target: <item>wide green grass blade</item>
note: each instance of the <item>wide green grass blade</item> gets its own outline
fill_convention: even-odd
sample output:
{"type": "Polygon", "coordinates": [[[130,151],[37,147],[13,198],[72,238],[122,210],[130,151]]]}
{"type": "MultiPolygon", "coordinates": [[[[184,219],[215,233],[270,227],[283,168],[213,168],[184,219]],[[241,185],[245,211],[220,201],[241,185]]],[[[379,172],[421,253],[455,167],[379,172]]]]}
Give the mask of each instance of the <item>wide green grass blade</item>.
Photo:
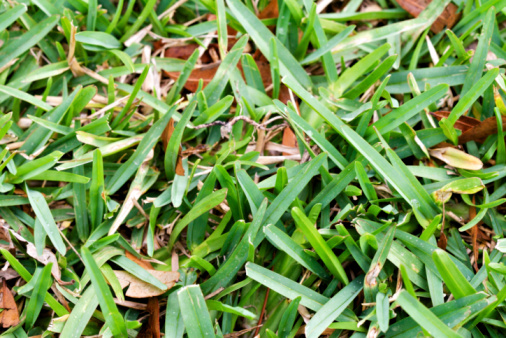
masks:
{"type": "Polygon", "coordinates": [[[113,299],[112,294],[95,260],[91,254],[88,248],[84,247],[81,250],[83,262],[90,277],[96,296],[98,299],[102,312],[106,314],[105,318],[108,326],[112,333],[116,337],[128,337],[125,322],[116,305],[113,299]]]}
{"type": "Polygon", "coordinates": [[[0,50],[0,69],[7,65],[12,60],[21,55],[35,45],[51,31],[58,22],[58,16],[51,16],[46,19],[41,21],[30,29],[30,30],[17,39],[10,39],[0,50]]]}
{"type": "Polygon", "coordinates": [[[476,293],[476,291],[449,257],[447,253],[441,250],[435,250],[432,255],[434,262],[444,281],[446,285],[450,290],[455,298],[456,299],[471,295],[476,293]]]}
{"type": "Polygon", "coordinates": [[[297,226],[305,236],[325,265],[334,276],[342,281],[346,285],[350,282],[339,260],[315,228],[313,223],[307,218],[303,211],[296,207],[292,209],[292,216],[294,219],[297,226]]]}
{"type": "Polygon", "coordinates": [[[176,108],[174,107],[163,115],[158,121],[154,123],[149,130],[144,136],[138,146],[136,151],[115,173],[108,183],[106,188],[107,194],[113,194],[120,189],[137,170],[148,154],[158,141],[162,133],[176,108]]]}
{"type": "Polygon", "coordinates": [[[75,305],[62,330],[61,335],[66,337],[73,338],[80,338],[93,314],[99,304],[99,301],[95,291],[94,287],[91,286],[84,292],[79,300],[75,305]]]}
{"type": "MultiPolygon", "coordinates": [[[[45,295],[52,283],[51,268],[53,263],[48,263],[42,270],[39,274],[34,286],[31,296],[26,308],[27,313],[25,321],[25,327],[28,331],[28,329],[32,328],[40,313],[42,309],[44,302],[45,295]]],[[[36,275],[35,273],[33,279],[36,275]]]]}
{"type": "Polygon", "coordinates": [[[323,306],[311,319],[307,324],[305,331],[306,337],[316,338],[320,336],[324,331],[346,308],[358,295],[362,289],[364,281],[362,276],[361,276],[354,279],[352,282],[342,289],[323,306]]]}
{"type": "Polygon", "coordinates": [[[421,303],[413,297],[406,291],[402,291],[397,298],[398,304],[417,322],[432,335],[436,337],[461,337],[461,335],[452,330],[434,314],[421,303]]]}
{"type": "Polygon", "coordinates": [[[196,285],[189,286],[185,286],[177,292],[179,303],[179,305],[188,336],[189,338],[211,337],[215,336],[213,325],[200,286],[196,285]]]}
{"type": "Polygon", "coordinates": [[[29,189],[25,183],[25,190],[28,196],[31,205],[40,223],[43,227],[55,248],[64,256],[66,252],[66,247],[61,236],[58,228],[52,215],[48,205],[44,197],[40,192],[33,190],[29,189]]]}

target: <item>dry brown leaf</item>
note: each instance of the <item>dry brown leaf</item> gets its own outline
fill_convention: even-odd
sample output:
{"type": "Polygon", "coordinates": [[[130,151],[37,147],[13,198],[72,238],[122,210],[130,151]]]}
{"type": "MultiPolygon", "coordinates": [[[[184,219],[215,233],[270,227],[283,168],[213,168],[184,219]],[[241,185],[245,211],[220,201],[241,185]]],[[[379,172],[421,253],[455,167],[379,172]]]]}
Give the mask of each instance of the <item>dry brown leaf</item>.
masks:
{"type": "MultiPolygon", "coordinates": [[[[475,141],[481,143],[483,143],[488,136],[497,134],[497,120],[495,116],[488,118],[481,122],[477,125],[463,133],[459,138],[459,144],[463,144],[470,141],[475,141]]],[[[503,131],[506,127],[506,117],[502,116],[503,131]]]]}
{"type": "Polygon", "coordinates": [[[480,170],[483,166],[483,164],[480,159],[479,159],[460,150],[450,147],[444,147],[446,148],[429,149],[430,155],[444,162],[453,167],[458,168],[470,170],[480,170]]]}
{"type": "MultiPolygon", "coordinates": [[[[129,287],[125,295],[134,298],[139,298],[156,297],[166,292],[166,290],[162,290],[141,280],[127,272],[115,270],[114,272],[118,279],[122,288],[129,287]]],[[[160,281],[167,286],[168,289],[172,288],[179,279],[179,272],[148,270],[147,271],[160,281]]]]}
{"type": "MultiPolygon", "coordinates": [[[[445,26],[449,28],[453,27],[458,20],[460,19],[461,13],[457,13],[458,8],[455,4],[451,3],[444,9],[442,14],[435,20],[431,27],[431,31],[435,33],[439,33],[445,26]]],[[[415,17],[418,17],[421,12],[431,3],[431,0],[396,0],[397,2],[402,8],[415,17]]]]}
{"type": "Polygon", "coordinates": [[[36,246],[31,243],[27,243],[27,254],[41,263],[45,265],[52,263],[51,273],[56,280],[61,284],[62,283],[61,278],[61,272],[59,268],[57,259],[54,253],[50,250],[46,248],[43,249],[42,257],[37,254],[36,246]]]}
{"type": "MultiPolygon", "coordinates": [[[[207,64],[199,68],[195,68],[191,73],[189,77],[184,86],[184,88],[191,92],[195,92],[197,90],[200,79],[204,80],[203,81],[203,88],[205,88],[209,82],[213,79],[221,62],[217,62],[213,63],[207,64]]],[[[255,60],[263,81],[264,87],[268,87],[272,83],[270,71],[270,67],[268,63],[262,60],[255,60]]],[[[179,78],[180,72],[171,72],[163,71],[167,76],[176,81],[179,78]]],[[[242,64],[238,63],[237,67],[238,67],[242,74],[244,79],[244,75],[242,69],[242,64]]]]}
{"type": "MultiPolygon", "coordinates": [[[[195,68],[191,73],[189,77],[184,86],[188,90],[191,92],[195,92],[198,88],[198,84],[201,78],[203,81],[203,89],[207,86],[214,77],[218,68],[221,63],[217,62],[218,63],[212,63],[204,66],[200,68],[195,68]]],[[[166,72],[164,73],[172,79],[175,80],[179,79],[180,72],[166,72]]]]}
{"type": "Polygon", "coordinates": [[[182,151],[182,147],[180,145],[179,152],[176,164],[175,173],[180,176],[184,176],[185,174],[185,172],[182,161],[182,154],[181,156],[182,151]]]}
{"type": "MultiPolygon", "coordinates": [[[[192,43],[180,46],[176,46],[167,48],[164,55],[168,58],[174,58],[186,60],[192,55],[192,53],[200,47],[198,44],[192,43]]],[[[205,64],[212,62],[212,58],[211,58],[208,50],[200,57],[200,63],[205,64]]],[[[208,49],[218,49],[218,44],[209,44],[208,49]]]]}
{"type": "Polygon", "coordinates": [[[154,269],[150,262],[142,259],[140,259],[135,256],[129,252],[127,251],[125,251],[125,256],[129,259],[136,263],[142,267],[147,270],[152,270],[154,269]]]}
{"type": "Polygon", "coordinates": [[[161,137],[163,144],[163,148],[166,150],[171,136],[174,130],[174,120],[175,119],[171,118],[168,123],[161,136],[161,137]]]}
{"type": "MultiPolygon", "coordinates": [[[[284,146],[291,147],[297,147],[297,139],[295,134],[291,129],[290,127],[286,127],[283,131],[282,145],[284,146]]],[[[286,105],[289,100],[290,102],[290,94],[288,89],[286,86],[282,85],[280,91],[279,97],[278,99],[286,105]]],[[[283,152],[282,155],[285,156],[292,155],[291,153],[283,152]]],[[[294,103],[297,104],[297,102],[294,103]]],[[[270,76],[269,79],[270,81],[270,76]]]]}
{"type": "Polygon", "coordinates": [[[440,249],[445,250],[446,250],[447,244],[447,236],[443,233],[445,232],[441,232],[440,237],[437,242],[437,245],[440,249]]]}
{"type": "Polygon", "coordinates": [[[259,13],[258,18],[261,19],[278,18],[279,14],[278,1],[274,0],[269,2],[267,6],[259,13]]]}
{"type": "MultiPolygon", "coordinates": [[[[283,132],[282,145],[284,146],[296,148],[297,146],[297,140],[295,135],[291,128],[287,127],[288,128],[285,128],[283,132]]],[[[283,156],[287,156],[292,155],[292,153],[284,152],[282,154],[283,156]]]]}
{"type": "Polygon", "coordinates": [[[19,314],[18,309],[13,296],[10,290],[7,285],[5,279],[2,282],[2,288],[0,292],[0,308],[4,309],[0,314],[0,323],[2,323],[3,328],[13,327],[19,323],[19,314]]]}
{"type": "Polygon", "coordinates": [[[19,277],[19,274],[13,269],[9,267],[5,270],[0,270],[0,278],[7,280],[9,280],[14,279],[19,277]]]}
{"type": "MultiPolygon", "coordinates": [[[[468,116],[463,115],[454,123],[454,128],[460,130],[464,133],[469,130],[478,125],[482,122],[481,121],[475,118],[468,116]]],[[[450,114],[450,111],[437,111],[435,112],[431,112],[430,114],[434,116],[440,121],[443,117],[447,119],[450,114]]]]}

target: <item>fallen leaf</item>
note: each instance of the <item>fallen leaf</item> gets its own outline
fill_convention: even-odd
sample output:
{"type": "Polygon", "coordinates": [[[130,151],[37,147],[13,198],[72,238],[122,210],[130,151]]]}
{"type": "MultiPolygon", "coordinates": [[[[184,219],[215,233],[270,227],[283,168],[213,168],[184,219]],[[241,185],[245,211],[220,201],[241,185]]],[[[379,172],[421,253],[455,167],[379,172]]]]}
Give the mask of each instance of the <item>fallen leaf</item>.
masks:
{"type": "Polygon", "coordinates": [[[440,249],[445,250],[446,250],[447,244],[447,237],[444,233],[442,228],[441,232],[440,237],[437,242],[437,245],[440,249]]]}
{"type": "MultiPolygon", "coordinates": [[[[288,127],[286,127],[283,131],[282,145],[289,147],[297,147],[297,141],[295,133],[288,127]]],[[[283,152],[282,155],[285,156],[289,156],[293,154],[287,152],[283,152]]]]}
{"type": "MultiPolygon", "coordinates": [[[[125,294],[126,296],[134,298],[139,298],[156,297],[166,292],[168,290],[162,290],[150,284],[145,282],[125,271],[121,271],[115,270],[114,272],[118,279],[122,288],[129,287],[125,294]]],[[[179,279],[179,272],[148,270],[147,271],[168,287],[168,289],[172,288],[179,279]]]]}
{"type": "Polygon", "coordinates": [[[6,270],[0,270],[0,278],[7,280],[9,280],[20,277],[19,276],[19,275],[15,270],[11,268],[7,268],[6,270]]]}
{"type": "MultiPolygon", "coordinates": [[[[477,125],[463,133],[459,138],[459,144],[463,144],[470,141],[475,141],[481,143],[483,143],[488,136],[497,134],[497,120],[495,116],[488,118],[481,122],[477,125]]],[[[506,129],[506,116],[502,116],[503,129],[506,129]]]]}
{"type": "Polygon", "coordinates": [[[174,120],[175,119],[171,118],[168,123],[161,136],[161,137],[163,144],[163,149],[167,149],[168,144],[171,136],[174,130],[174,120]]]}
{"type": "Polygon", "coordinates": [[[461,194],[474,194],[482,190],[485,186],[480,178],[476,177],[472,177],[470,178],[464,178],[457,180],[451,182],[442,187],[440,190],[446,192],[461,194]]]}
{"type": "MultiPolygon", "coordinates": [[[[219,66],[222,62],[210,63],[212,64],[205,65],[199,68],[195,68],[191,73],[189,77],[184,86],[188,90],[191,92],[195,92],[198,88],[198,84],[201,78],[203,81],[203,89],[207,86],[214,77],[219,66]]],[[[172,79],[175,80],[179,79],[180,72],[168,72],[164,71],[164,73],[172,79]]]]}
{"type": "Polygon", "coordinates": [[[52,263],[51,273],[55,279],[60,284],[65,284],[66,282],[61,281],[61,272],[59,268],[57,259],[54,253],[50,250],[46,248],[43,249],[43,253],[40,257],[37,253],[37,250],[34,244],[30,243],[27,243],[27,251],[28,255],[45,265],[52,263]]]}
{"type": "Polygon", "coordinates": [[[267,6],[258,14],[258,18],[261,19],[278,18],[279,14],[278,1],[274,0],[269,2],[267,6]]]}
{"type": "Polygon", "coordinates": [[[180,176],[184,176],[185,175],[185,171],[183,166],[182,157],[181,152],[182,154],[182,148],[180,145],[179,150],[179,152],[176,164],[175,173],[180,176]]]}
{"type": "Polygon", "coordinates": [[[480,159],[479,159],[460,150],[450,147],[444,147],[446,148],[429,149],[430,155],[444,162],[453,167],[458,168],[470,170],[478,170],[482,169],[483,165],[480,159]]]}
{"type": "MultiPolygon", "coordinates": [[[[431,31],[435,33],[439,33],[445,26],[449,28],[453,27],[458,20],[460,19],[461,13],[457,13],[458,8],[454,3],[449,3],[443,11],[441,15],[435,20],[431,27],[431,31]]],[[[397,2],[402,8],[415,17],[418,17],[421,12],[431,3],[431,0],[396,0],[397,2]]]]}
{"type": "Polygon", "coordinates": [[[150,262],[146,261],[147,260],[140,259],[135,256],[129,252],[127,251],[125,251],[125,253],[126,257],[133,261],[142,267],[147,270],[152,270],[154,269],[150,262]]]}
{"type": "MultiPolygon", "coordinates": [[[[454,128],[460,130],[464,133],[469,130],[478,125],[482,122],[481,121],[475,118],[468,116],[463,115],[454,123],[454,128]]],[[[449,114],[450,116],[450,111],[437,111],[435,112],[431,112],[430,114],[436,117],[439,122],[442,118],[448,118],[449,114]]]]}
{"type": "Polygon", "coordinates": [[[0,308],[4,309],[0,313],[0,323],[2,323],[3,328],[13,327],[19,323],[19,314],[18,309],[13,296],[4,279],[2,282],[2,288],[0,292],[0,308]]]}
{"type": "MultiPolygon", "coordinates": [[[[167,58],[173,58],[187,60],[191,56],[194,51],[200,47],[198,44],[191,43],[186,45],[170,47],[165,50],[164,56],[167,58]]],[[[217,49],[219,45],[215,44],[209,44],[208,49],[200,58],[200,63],[205,64],[212,62],[212,59],[209,53],[209,49],[217,49]]]]}

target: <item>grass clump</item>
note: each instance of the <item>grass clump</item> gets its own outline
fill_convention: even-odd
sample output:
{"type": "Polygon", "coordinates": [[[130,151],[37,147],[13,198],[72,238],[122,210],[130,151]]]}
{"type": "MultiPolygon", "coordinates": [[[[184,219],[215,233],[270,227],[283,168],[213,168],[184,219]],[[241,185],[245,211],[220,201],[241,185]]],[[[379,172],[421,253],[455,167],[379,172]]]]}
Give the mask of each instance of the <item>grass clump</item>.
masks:
{"type": "Polygon", "coordinates": [[[0,3],[0,238],[1,268],[0,322],[5,337],[187,337],[298,337],[388,337],[421,335],[439,337],[499,337],[505,334],[504,204],[506,192],[505,99],[505,1],[435,1],[422,5],[408,1],[219,0],[215,1],[18,0],[0,3]]]}

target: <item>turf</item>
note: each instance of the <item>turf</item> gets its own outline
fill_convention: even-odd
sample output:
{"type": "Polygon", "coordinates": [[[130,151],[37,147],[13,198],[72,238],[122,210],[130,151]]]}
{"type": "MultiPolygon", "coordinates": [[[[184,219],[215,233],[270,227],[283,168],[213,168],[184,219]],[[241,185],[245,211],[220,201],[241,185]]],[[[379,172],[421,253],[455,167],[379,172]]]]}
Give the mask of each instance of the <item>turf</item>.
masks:
{"type": "Polygon", "coordinates": [[[364,1],[252,0],[19,0],[0,3],[0,249],[0,322],[3,337],[299,337],[503,337],[506,333],[506,276],[505,258],[506,149],[504,131],[506,124],[506,0],[364,1]]]}

